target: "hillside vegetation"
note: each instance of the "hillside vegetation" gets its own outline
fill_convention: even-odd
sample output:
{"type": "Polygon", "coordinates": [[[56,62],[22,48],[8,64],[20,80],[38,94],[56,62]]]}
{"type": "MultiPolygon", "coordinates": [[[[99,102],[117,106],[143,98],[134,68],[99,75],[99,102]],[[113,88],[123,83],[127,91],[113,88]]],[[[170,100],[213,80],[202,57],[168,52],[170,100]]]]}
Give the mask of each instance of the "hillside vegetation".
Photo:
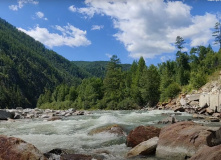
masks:
{"type": "MultiPolygon", "coordinates": [[[[103,78],[105,77],[107,67],[108,63],[108,61],[96,61],[92,62],[86,61],[72,61],[74,64],[81,68],[85,70],[93,76],[103,78]]],[[[123,72],[124,71],[128,71],[130,69],[131,65],[132,64],[121,64],[123,72]]]]}
{"type": "Polygon", "coordinates": [[[54,51],[46,49],[43,44],[34,40],[34,39],[22,32],[17,29],[4,20],[0,18],[0,108],[4,108],[27,107],[35,107],[38,98],[41,93],[48,89],[52,89],[56,86],[62,83],[74,85],[80,84],[81,79],[88,77],[89,73],[81,69],[72,63],[56,53],[54,51]]]}
{"type": "Polygon", "coordinates": [[[190,92],[191,90],[198,89],[206,83],[211,75],[220,70],[221,66],[221,52],[214,52],[210,45],[206,47],[200,46],[192,48],[189,53],[182,51],[184,42],[183,38],[178,35],[175,44],[178,50],[174,61],[170,60],[157,65],[146,65],[144,58],[142,56],[138,61],[134,61],[132,65],[122,65],[119,58],[115,55],[112,56],[109,62],[100,61],[94,62],[71,62],[51,50],[49,50],[42,44],[14,27],[1,18],[0,21],[0,108],[31,107],[47,108],[62,109],[72,108],[81,109],[137,109],[143,107],[153,107],[159,102],[163,102],[168,101],[176,96],[181,92],[190,92]]]}

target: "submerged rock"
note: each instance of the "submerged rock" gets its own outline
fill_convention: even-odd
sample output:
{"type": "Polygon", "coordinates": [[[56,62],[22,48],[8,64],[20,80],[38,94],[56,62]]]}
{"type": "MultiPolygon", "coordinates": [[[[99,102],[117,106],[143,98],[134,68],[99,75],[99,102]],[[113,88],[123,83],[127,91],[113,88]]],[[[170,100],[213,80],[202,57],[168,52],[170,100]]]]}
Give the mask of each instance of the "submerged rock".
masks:
{"type": "Polygon", "coordinates": [[[111,125],[98,128],[92,130],[87,134],[91,135],[98,134],[104,132],[118,135],[119,136],[125,136],[126,134],[121,126],[120,126],[116,124],[112,125],[111,125]]]}
{"type": "Polygon", "coordinates": [[[156,156],[160,158],[174,159],[179,160],[187,158],[185,157],[190,157],[192,156],[200,149],[205,145],[210,146],[214,146],[220,144],[221,144],[221,128],[219,127],[208,127],[197,124],[193,122],[179,122],[165,127],[161,129],[161,132],[159,138],[158,145],[156,151],[156,156]]]}
{"type": "Polygon", "coordinates": [[[156,150],[157,144],[157,143],[159,139],[158,137],[153,137],[155,138],[152,138],[139,144],[132,149],[127,153],[127,158],[130,158],[141,154],[142,155],[147,155],[154,154],[156,150]]]}
{"type": "Polygon", "coordinates": [[[3,160],[47,160],[47,159],[35,146],[24,141],[18,138],[13,137],[9,137],[1,135],[0,136],[0,159],[3,160]]]}
{"type": "Polygon", "coordinates": [[[126,143],[127,147],[134,147],[142,142],[152,138],[154,137],[158,137],[160,133],[160,130],[162,129],[152,126],[139,126],[134,129],[135,130],[130,131],[129,136],[128,134],[126,143]]]}

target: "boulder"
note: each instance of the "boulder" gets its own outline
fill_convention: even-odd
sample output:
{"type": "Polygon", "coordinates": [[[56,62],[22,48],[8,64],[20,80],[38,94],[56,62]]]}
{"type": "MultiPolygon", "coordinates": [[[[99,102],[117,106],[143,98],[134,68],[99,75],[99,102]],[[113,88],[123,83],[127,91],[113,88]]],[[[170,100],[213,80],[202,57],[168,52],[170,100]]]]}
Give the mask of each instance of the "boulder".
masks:
{"type": "Polygon", "coordinates": [[[221,112],[219,113],[213,113],[212,116],[215,117],[221,117],[221,112]]]}
{"type": "Polygon", "coordinates": [[[160,130],[162,129],[152,126],[139,126],[134,129],[135,130],[130,131],[129,136],[128,134],[126,143],[127,147],[134,147],[144,141],[146,141],[154,137],[158,137],[160,133],[160,130]]]}
{"type": "Polygon", "coordinates": [[[0,110],[0,120],[7,120],[9,118],[13,119],[15,114],[14,112],[9,112],[4,110],[0,110]]]}
{"type": "Polygon", "coordinates": [[[78,154],[69,154],[65,155],[62,155],[61,158],[63,160],[91,160],[94,158],[90,155],[78,154]]]}
{"type": "Polygon", "coordinates": [[[206,113],[209,113],[207,114],[212,115],[214,113],[214,109],[213,111],[212,109],[208,107],[207,109],[206,107],[206,113]]]}
{"type": "Polygon", "coordinates": [[[13,137],[9,137],[1,135],[0,136],[0,159],[3,160],[47,160],[47,159],[36,147],[31,144],[27,143],[24,141],[18,138],[13,137]]]}
{"type": "Polygon", "coordinates": [[[156,150],[157,144],[157,143],[159,139],[158,137],[154,137],[150,139],[139,144],[132,149],[127,153],[127,158],[130,158],[141,154],[142,155],[147,155],[154,154],[156,150]]]}
{"type": "Polygon", "coordinates": [[[187,103],[185,99],[183,98],[180,99],[180,104],[183,106],[187,105],[187,103]]]}
{"type": "Polygon", "coordinates": [[[116,124],[113,125],[105,126],[91,130],[88,134],[91,135],[98,134],[104,132],[110,133],[113,134],[120,136],[125,136],[126,134],[121,126],[120,126],[116,124]]]}
{"type": "Polygon", "coordinates": [[[200,94],[191,94],[193,95],[188,95],[187,97],[189,101],[199,101],[200,97],[200,94]]]}
{"type": "Polygon", "coordinates": [[[204,108],[204,107],[208,107],[210,103],[210,96],[207,94],[201,94],[200,96],[199,103],[199,107],[204,108]]]}
{"type": "Polygon", "coordinates": [[[161,129],[161,132],[159,136],[159,139],[156,151],[156,156],[159,158],[163,158],[181,160],[185,159],[186,157],[190,157],[192,156],[200,149],[205,145],[210,146],[214,146],[220,144],[221,144],[221,127],[208,127],[192,122],[187,121],[185,122],[179,122],[165,127],[161,129]]]}
{"type": "Polygon", "coordinates": [[[217,145],[219,146],[210,147],[206,146],[199,150],[196,154],[192,156],[189,160],[220,160],[221,158],[221,145],[217,145]]]}
{"type": "Polygon", "coordinates": [[[170,116],[166,118],[161,121],[158,122],[158,124],[172,124],[178,122],[178,121],[174,116],[170,116]]]}
{"type": "Polygon", "coordinates": [[[185,112],[185,109],[183,107],[179,106],[173,109],[174,112],[179,112],[177,111],[181,112],[185,112]]]}
{"type": "Polygon", "coordinates": [[[61,120],[62,118],[58,116],[54,116],[49,118],[46,120],[49,121],[61,120]]]}

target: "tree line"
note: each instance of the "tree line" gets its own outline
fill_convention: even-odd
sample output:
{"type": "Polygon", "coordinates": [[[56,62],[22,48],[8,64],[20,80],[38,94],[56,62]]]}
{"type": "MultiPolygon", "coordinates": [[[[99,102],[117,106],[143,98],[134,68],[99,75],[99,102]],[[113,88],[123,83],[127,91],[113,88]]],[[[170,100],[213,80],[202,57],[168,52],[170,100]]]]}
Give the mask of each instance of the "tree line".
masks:
{"type": "Polygon", "coordinates": [[[122,71],[122,67],[119,59],[115,54],[110,60],[106,68],[106,73],[103,79],[95,77],[91,78],[87,78],[82,81],[80,85],[76,86],[69,86],[65,84],[57,86],[55,90],[48,90],[39,97],[37,107],[44,108],[65,109],[69,108],[84,109],[109,109],[113,110],[122,109],[138,109],[144,107],[153,107],[160,102],[165,102],[177,96],[181,92],[189,92],[195,89],[198,89],[208,81],[208,77],[221,68],[221,52],[214,52],[211,46],[200,46],[191,48],[189,53],[182,51],[185,43],[184,39],[182,37],[178,36],[175,44],[178,50],[176,54],[176,59],[167,61],[159,64],[157,66],[153,65],[147,66],[143,57],[136,61],[133,62],[130,69],[126,71],[122,71]]]}

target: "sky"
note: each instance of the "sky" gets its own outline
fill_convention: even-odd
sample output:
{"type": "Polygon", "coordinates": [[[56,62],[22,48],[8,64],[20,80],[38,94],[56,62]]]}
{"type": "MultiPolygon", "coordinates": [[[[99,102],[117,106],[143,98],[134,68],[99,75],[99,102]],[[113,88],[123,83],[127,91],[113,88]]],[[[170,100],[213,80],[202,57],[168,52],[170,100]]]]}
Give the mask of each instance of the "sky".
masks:
{"type": "Polygon", "coordinates": [[[214,45],[214,38],[212,34],[214,27],[220,16],[221,10],[221,0],[129,0],[0,0],[0,17],[4,19],[22,31],[44,44],[47,48],[53,50],[64,57],[71,61],[108,61],[112,55],[117,55],[120,59],[122,63],[131,63],[135,60],[137,60],[142,56],[144,57],[147,65],[160,63],[170,59],[174,61],[177,49],[174,44],[177,36],[181,36],[186,41],[183,51],[188,51],[193,47],[201,45],[207,46],[211,44],[213,49],[217,51],[219,47],[214,45]]]}

